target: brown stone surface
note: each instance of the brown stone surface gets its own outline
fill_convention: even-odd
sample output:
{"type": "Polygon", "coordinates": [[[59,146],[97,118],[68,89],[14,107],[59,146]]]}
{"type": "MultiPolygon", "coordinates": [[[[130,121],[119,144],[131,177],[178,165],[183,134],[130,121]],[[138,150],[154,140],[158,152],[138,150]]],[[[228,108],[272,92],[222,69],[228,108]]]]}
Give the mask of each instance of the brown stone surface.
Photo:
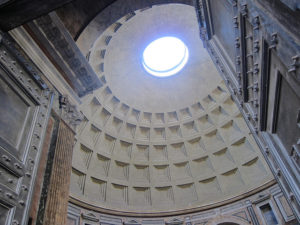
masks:
{"type": "Polygon", "coordinates": [[[43,183],[45,168],[46,168],[47,156],[48,151],[51,139],[52,132],[53,128],[53,120],[51,117],[48,122],[47,128],[46,132],[43,146],[41,156],[38,170],[35,184],[35,188],[33,193],[33,197],[30,214],[30,218],[32,218],[32,224],[36,224],[36,218],[38,210],[40,197],[42,187],[43,183]]]}
{"type": "Polygon", "coordinates": [[[50,180],[49,190],[48,195],[46,206],[44,221],[44,225],[60,225],[66,224],[67,208],[69,189],[71,167],[72,153],[73,152],[74,134],[70,128],[63,122],[61,121],[59,125],[58,137],[56,146],[52,172],[50,180]]]}

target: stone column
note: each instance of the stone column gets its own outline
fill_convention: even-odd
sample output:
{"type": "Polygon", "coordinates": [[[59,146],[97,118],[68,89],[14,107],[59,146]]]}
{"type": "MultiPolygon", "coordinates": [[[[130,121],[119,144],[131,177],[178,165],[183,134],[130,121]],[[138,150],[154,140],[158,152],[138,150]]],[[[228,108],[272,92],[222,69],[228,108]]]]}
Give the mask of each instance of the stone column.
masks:
{"type": "Polygon", "coordinates": [[[70,177],[71,171],[72,157],[74,141],[75,134],[71,128],[62,120],[60,120],[56,145],[55,152],[50,180],[49,188],[45,210],[44,221],[43,225],[65,225],[67,216],[67,209],[69,193],[70,177]]]}

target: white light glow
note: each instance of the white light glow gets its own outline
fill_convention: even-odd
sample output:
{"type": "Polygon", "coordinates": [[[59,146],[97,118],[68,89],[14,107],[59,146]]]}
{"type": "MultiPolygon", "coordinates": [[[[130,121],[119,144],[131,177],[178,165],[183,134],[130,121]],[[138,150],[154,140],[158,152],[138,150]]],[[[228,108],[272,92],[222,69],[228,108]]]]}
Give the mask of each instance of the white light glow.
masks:
{"type": "Polygon", "coordinates": [[[173,75],[180,71],[185,65],[188,59],[189,54],[186,46],[180,39],[173,37],[164,37],[155,40],[149,44],[146,48],[143,53],[143,65],[146,71],[151,74],[155,76],[161,77],[165,77],[173,75]]]}

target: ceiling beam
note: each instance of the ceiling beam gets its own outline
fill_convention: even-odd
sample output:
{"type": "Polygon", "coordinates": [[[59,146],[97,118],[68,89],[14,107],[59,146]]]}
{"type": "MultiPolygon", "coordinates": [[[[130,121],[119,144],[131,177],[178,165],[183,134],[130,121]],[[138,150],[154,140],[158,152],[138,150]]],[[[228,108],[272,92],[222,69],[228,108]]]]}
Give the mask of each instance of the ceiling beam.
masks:
{"type": "Polygon", "coordinates": [[[17,0],[19,1],[13,0],[0,0],[0,29],[4,31],[8,31],[25,23],[37,18],[63,6],[64,5],[73,1],[74,0],[17,0]]]}

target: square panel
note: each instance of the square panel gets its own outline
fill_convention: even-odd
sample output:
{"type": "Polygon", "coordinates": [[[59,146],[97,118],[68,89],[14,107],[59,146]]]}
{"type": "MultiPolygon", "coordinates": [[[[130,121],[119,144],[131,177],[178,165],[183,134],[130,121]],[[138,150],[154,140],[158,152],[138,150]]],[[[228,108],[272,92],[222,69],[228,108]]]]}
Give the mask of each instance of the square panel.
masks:
{"type": "MultiPolygon", "coordinates": [[[[0,122],[0,143],[2,147],[9,152],[18,156],[21,161],[26,151],[26,145],[28,141],[32,127],[34,114],[37,107],[33,103],[12,81],[5,80],[1,76],[0,81],[0,115],[1,113],[0,122]]],[[[4,72],[0,68],[0,73],[4,72]]]]}

